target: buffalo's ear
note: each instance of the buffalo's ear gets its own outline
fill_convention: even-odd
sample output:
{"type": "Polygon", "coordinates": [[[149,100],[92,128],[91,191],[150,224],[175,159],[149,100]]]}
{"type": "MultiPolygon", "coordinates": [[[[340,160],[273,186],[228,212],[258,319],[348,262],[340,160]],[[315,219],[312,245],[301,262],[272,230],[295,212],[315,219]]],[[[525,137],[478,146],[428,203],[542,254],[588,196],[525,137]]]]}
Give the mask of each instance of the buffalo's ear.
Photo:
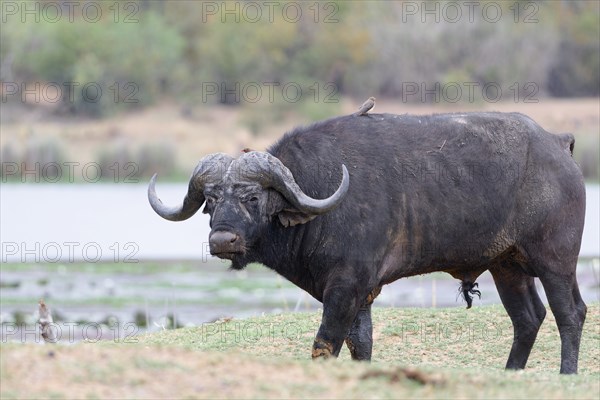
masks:
{"type": "Polygon", "coordinates": [[[293,226],[306,223],[317,217],[317,215],[312,215],[303,213],[296,210],[282,210],[278,215],[279,220],[281,224],[285,227],[293,226]]]}
{"type": "Polygon", "coordinates": [[[270,189],[266,207],[266,212],[270,218],[277,216],[281,224],[285,227],[294,226],[308,222],[316,217],[318,215],[311,215],[303,213],[297,210],[279,193],[270,189]]]}

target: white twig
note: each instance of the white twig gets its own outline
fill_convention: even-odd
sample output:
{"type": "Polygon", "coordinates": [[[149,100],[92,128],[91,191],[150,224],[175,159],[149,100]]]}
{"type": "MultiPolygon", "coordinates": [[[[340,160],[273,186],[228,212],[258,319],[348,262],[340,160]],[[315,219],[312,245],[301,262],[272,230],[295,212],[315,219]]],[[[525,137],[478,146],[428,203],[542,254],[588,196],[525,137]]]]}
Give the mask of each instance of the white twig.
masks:
{"type": "Polygon", "coordinates": [[[446,143],[447,140],[444,140],[444,141],[440,148],[439,147],[439,151],[442,151],[443,148],[446,143]]]}

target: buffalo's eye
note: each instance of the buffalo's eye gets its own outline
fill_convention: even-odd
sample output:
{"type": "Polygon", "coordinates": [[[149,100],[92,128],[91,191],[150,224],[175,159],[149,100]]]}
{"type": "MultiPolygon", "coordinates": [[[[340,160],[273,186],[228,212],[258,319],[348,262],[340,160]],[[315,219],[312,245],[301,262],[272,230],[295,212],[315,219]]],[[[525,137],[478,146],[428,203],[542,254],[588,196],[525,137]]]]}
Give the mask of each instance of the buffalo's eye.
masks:
{"type": "Polygon", "coordinates": [[[210,197],[206,197],[205,202],[205,206],[202,212],[205,214],[211,213],[213,209],[216,201],[215,200],[214,198],[210,197]]]}
{"type": "Polygon", "coordinates": [[[206,200],[206,206],[210,208],[214,207],[217,202],[217,199],[214,197],[210,196],[206,196],[205,202],[206,200]]]}
{"type": "Polygon", "coordinates": [[[250,197],[246,197],[241,200],[244,203],[256,203],[258,201],[258,197],[256,196],[248,196],[250,197]]]}

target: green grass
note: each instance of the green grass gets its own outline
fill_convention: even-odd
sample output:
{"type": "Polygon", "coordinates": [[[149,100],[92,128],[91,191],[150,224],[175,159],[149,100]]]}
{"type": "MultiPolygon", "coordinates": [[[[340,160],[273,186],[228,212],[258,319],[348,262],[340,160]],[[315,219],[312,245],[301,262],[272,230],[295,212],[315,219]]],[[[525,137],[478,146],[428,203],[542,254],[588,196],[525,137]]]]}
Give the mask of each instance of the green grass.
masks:
{"type": "Polygon", "coordinates": [[[503,370],[512,340],[512,324],[501,306],[442,309],[373,309],[374,347],[372,364],[352,362],[345,347],[338,360],[315,362],[310,361],[311,344],[320,322],[320,313],[281,314],[241,320],[224,321],[139,336],[136,343],[103,342],[70,346],[45,346],[6,344],[0,346],[2,387],[0,391],[1,398],[106,398],[110,397],[233,398],[509,398],[595,399],[600,396],[600,304],[590,304],[581,346],[579,376],[559,376],[560,342],[553,316],[549,313],[541,329],[526,370],[516,372],[503,370]],[[403,368],[416,370],[423,381],[408,378],[403,368]]]}
{"type": "MultiPolygon", "coordinates": [[[[373,308],[374,344],[373,361],[386,363],[429,364],[433,366],[456,365],[485,366],[494,369],[503,367],[509,352],[513,336],[512,325],[502,305],[473,307],[470,311],[463,308],[433,309],[411,308],[373,308]]],[[[217,350],[221,351],[236,350],[258,355],[264,354],[273,355],[284,354],[300,360],[310,356],[310,347],[320,323],[320,313],[290,313],[276,315],[204,324],[200,326],[161,332],[140,336],[140,343],[155,345],[173,345],[201,351],[217,350]],[[272,354],[265,350],[272,344],[272,354]]],[[[552,313],[548,310],[548,314],[541,328],[529,362],[531,368],[547,372],[558,371],[560,362],[559,335],[552,313]]],[[[600,308],[597,303],[589,306],[581,352],[580,373],[600,373],[600,308]]],[[[344,348],[341,355],[341,359],[349,359],[349,352],[344,348]]]]}

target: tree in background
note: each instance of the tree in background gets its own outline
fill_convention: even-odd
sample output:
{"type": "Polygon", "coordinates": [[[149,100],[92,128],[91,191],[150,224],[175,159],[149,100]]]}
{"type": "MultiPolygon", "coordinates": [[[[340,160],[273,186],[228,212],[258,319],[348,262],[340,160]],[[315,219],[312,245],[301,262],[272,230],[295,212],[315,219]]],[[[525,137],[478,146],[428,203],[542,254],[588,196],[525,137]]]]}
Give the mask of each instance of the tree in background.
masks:
{"type": "Polygon", "coordinates": [[[548,71],[549,78],[548,89],[551,95],[561,97],[590,96],[600,96],[600,51],[599,47],[600,25],[598,18],[599,2],[561,2],[553,5],[561,16],[559,21],[560,41],[557,55],[548,71]]]}
{"type": "Polygon", "coordinates": [[[99,117],[107,115],[120,107],[137,107],[151,104],[155,99],[169,90],[176,70],[182,58],[183,39],[173,27],[167,25],[163,17],[152,10],[147,10],[137,23],[115,22],[111,13],[105,10],[102,19],[92,24],[78,17],[72,23],[65,17],[54,23],[42,19],[37,23],[34,18],[26,18],[24,22],[19,18],[8,18],[2,30],[3,34],[1,56],[12,59],[12,79],[26,89],[34,88],[36,82],[45,85],[55,82],[61,89],[61,111],[99,117]]]}
{"type": "MultiPolygon", "coordinates": [[[[407,82],[422,85],[428,90],[450,83],[477,82],[480,86],[492,81],[507,89],[514,84],[536,83],[537,96],[600,96],[600,56],[598,50],[600,30],[599,3],[584,1],[535,2],[531,1],[499,2],[481,1],[472,21],[468,21],[466,13],[455,23],[443,17],[436,23],[433,16],[407,15],[407,5],[424,7],[425,2],[302,2],[302,17],[298,22],[282,18],[280,2],[271,21],[265,11],[258,20],[250,20],[243,13],[244,2],[239,2],[237,14],[207,14],[203,2],[189,1],[165,2],[145,0],[126,4],[137,4],[136,23],[125,23],[123,16],[115,22],[112,2],[102,2],[103,18],[95,23],[86,22],[78,15],[73,23],[64,18],[54,23],[10,17],[3,25],[1,53],[2,80],[20,83],[42,82],[79,82],[70,99],[68,89],[63,92],[62,111],[101,117],[120,109],[146,106],[161,98],[169,97],[188,105],[200,102],[244,103],[233,95],[214,96],[207,102],[203,83],[216,83],[234,91],[236,84],[273,82],[298,84],[309,94],[316,83],[321,90],[329,83],[335,90],[335,96],[348,95],[363,99],[366,95],[405,96],[407,82]],[[503,18],[493,23],[482,16],[481,9],[491,3],[501,4],[503,18]],[[99,101],[92,101],[82,85],[97,82],[104,92],[99,101]],[[524,10],[536,10],[533,20],[526,22],[524,10]]],[[[316,115],[324,108],[295,103],[284,105],[316,115]]],[[[404,100],[418,102],[431,101],[432,97],[415,96],[404,100]]],[[[451,3],[433,2],[442,9],[451,3]]],[[[224,2],[214,2],[218,7],[225,7],[224,2]]],[[[323,104],[323,91],[318,100],[323,104]]],[[[315,97],[304,96],[308,102],[315,97]]]]}

